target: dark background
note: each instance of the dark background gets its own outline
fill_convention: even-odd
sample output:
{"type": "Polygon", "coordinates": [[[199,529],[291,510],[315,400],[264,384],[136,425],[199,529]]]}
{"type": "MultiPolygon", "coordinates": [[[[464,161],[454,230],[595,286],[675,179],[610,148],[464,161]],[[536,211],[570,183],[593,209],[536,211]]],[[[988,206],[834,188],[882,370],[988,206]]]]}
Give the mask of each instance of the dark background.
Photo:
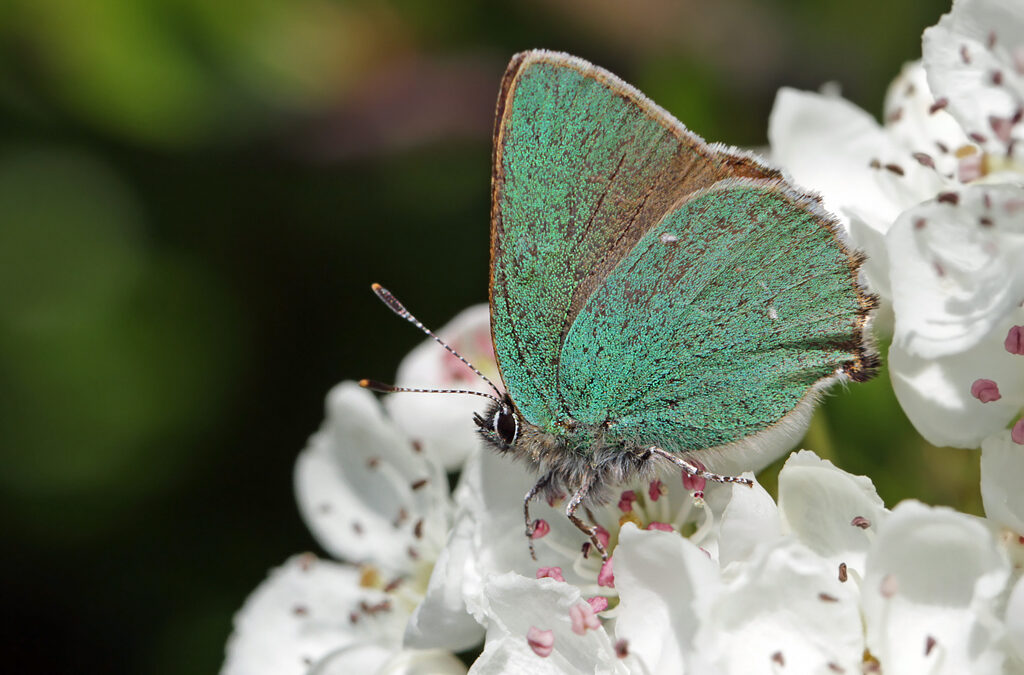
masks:
{"type": "MultiPolygon", "coordinates": [[[[343,378],[387,378],[420,336],[380,306],[367,289],[372,281],[384,282],[429,325],[439,326],[464,306],[486,300],[490,133],[497,84],[511,54],[540,46],[572,52],[621,74],[707,139],[748,147],[765,145],[768,114],[777,88],[839,82],[846,97],[877,114],[890,79],[920,52],[920,32],[949,8],[945,0],[836,2],[742,0],[507,0],[503,2],[271,0],[237,3],[202,0],[11,0],[0,5],[0,504],[3,526],[0,584],[7,624],[0,647],[6,672],[208,673],[218,669],[232,614],[273,565],[315,545],[296,512],[292,491],[292,461],[321,420],[325,391],[343,378]]],[[[852,472],[871,474],[888,504],[910,496],[978,512],[977,457],[972,452],[929,449],[905,422],[885,375],[830,398],[804,443],[852,472]]]]}

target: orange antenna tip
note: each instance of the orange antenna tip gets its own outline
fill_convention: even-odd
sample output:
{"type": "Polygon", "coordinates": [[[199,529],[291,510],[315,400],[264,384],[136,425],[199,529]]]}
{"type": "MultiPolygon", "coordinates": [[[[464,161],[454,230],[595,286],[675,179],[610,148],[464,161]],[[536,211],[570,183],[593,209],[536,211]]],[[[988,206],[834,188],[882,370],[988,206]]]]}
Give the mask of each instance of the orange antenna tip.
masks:
{"type": "Polygon", "coordinates": [[[368,379],[362,379],[359,383],[360,386],[378,392],[387,393],[399,390],[394,386],[377,381],[368,379]]]}

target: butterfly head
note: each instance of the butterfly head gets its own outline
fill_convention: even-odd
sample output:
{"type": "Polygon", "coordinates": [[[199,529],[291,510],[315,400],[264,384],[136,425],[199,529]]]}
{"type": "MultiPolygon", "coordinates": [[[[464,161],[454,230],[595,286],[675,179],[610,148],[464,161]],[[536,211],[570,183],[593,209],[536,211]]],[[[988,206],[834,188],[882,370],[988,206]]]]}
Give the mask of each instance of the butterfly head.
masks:
{"type": "Polygon", "coordinates": [[[500,401],[493,403],[488,409],[484,415],[476,414],[474,420],[482,437],[502,452],[512,449],[519,437],[522,426],[522,421],[510,397],[506,393],[500,401]]]}

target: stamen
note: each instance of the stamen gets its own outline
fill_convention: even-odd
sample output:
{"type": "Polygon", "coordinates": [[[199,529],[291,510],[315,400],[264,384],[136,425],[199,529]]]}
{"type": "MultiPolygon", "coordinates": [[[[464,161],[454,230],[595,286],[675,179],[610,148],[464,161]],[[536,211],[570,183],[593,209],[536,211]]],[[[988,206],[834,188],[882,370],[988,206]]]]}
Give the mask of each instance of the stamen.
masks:
{"type": "Polygon", "coordinates": [[[615,647],[616,656],[621,659],[625,658],[629,655],[628,644],[628,640],[624,638],[617,640],[614,647],[615,647]]]}
{"type": "Polygon", "coordinates": [[[530,535],[531,539],[540,539],[547,535],[550,531],[550,526],[545,519],[536,519],[533,523],[530,535]]]}
{"type": "Polygon", "coordinates": [[[1016,422],[1012,428],[1011,433],[1011,440],[1018,445],[1024,445],[1024,418],[1016,422]]]}
{"type": "Polygon", "coordinates": [[[648,494],[651,501],[657,502],[660,497],[665,494],[667,490],[660,479],[655,479],[649,484],[648,494]]]}
{"type": "Polygon", "coordinates": [[[1012,326],[1009,330],[1006,338],[1003,345],[1008,353],[1016,355],[1024,355],[1024,326],[1012,326]]]}
{"type": "Polygon", "coordinates": [[[855,516],[851,521],[851,525],[852,525],[861,529],[867,529],[871,527],[870,521],[866,518],[862,516],[855,516]]]}
{"type": "Polygon", "coordinates": [[[916,152],[912,154],[914,159],[918,161],[921,165],[932,169],[936,169],[935,163],[931,156],[926,153],[920,152],[916,152]]]}
{"type": "Polygon", "coordinates": [[[537,569],[536,576],[537,579],[547,578],[551,578],[557,581],[561,582],[565,581],[563,576],[561,567],[555,566],[550,567],[541,567],[537,569]]]}
{"type": "Polygon", "coordinates": [[[614,588],[613,558],[611,556],[603,562],[597,578],[598,586],[614,588]]]}
{"type": "Polygon", "coordinates": [[[554,634],[552,630],[542,630],[532,625],[528,630],[526,636],[528,644],[534,653],[543,658],[545,658],[551,654],[553,650],[554,640],[554,634]]]}
{"type": "Polygon", "coordinates": [[[607,598],[603,596],[595,596],[588,599],[587,601],[590,605],[595,613],[601,612],[607,609],[609,603],[607,598]]]}
{"type": "Polygon", "coordinates": [[[584,635],[587,630],[596,630],[601,628],[601,624],[593,609],[589,603],[584,602],[573,605],[569,610],[569,614],[573,632],[579,635],[584,635]]]}
{"type": "MultiPolygon", "coordinates": [[[[929,113],[934,114],[939,111],[947,107],[949,103],[948,98],[944,97],[939,97],[929,108],[929,113]]],[[[947,150],[943,150],[943,152],[947,152],[947,150]]]]}
{"type": "Polygon", "coordinates": [[[992,380],[979,378],[971,386],[970,392],[972,396],[983,403],[998,401],[1001,397],[997,383],[992,380]]]}
{"type": "Polygon", "coordinates": [[[633,504],[638,499],[634,490],[624,490],[621,495],[618,503],[618,507],[623,513],[627,513],[633,510],[633,504]]]}
{"type": "Polygon", "coordinates": [[[646,530],[654,530],[670,532],[675,531],[672,525],[668,523],[660,522],[655,521],[648,524],[646,530]]]}
{"type": "MultiPolygon", "coordinates": [[[[698,492],[703,493],[706,487],[706,479],[699,475],[692,474],[684,470],[682,473],[682,483],[684,488],[689,491],[696,493],[698,492]]],[[[697,467],[703,470],[703,466],[697,467]]]]}
{"type": "Polygon", "coordinates": [[[840,562],[838,569],[838,579],[841,583],[845,583],[848,579],[848,575],[847,564],[844,562],[840,562]]]}
{"type": "Polygon", "coordinates": [[[1004,144],[1010,143],[1012,139],[1013,124],[1011,119],[993,116],[989,116],[989,123],[996,137],[1004,144]]]}
{"type": "Polygon", "coordinates": [[[595,535],[603,548],[607,551],[610,541],[610,533],[601,525],[598,524],[594,526],[595,528],[595,535]]]}

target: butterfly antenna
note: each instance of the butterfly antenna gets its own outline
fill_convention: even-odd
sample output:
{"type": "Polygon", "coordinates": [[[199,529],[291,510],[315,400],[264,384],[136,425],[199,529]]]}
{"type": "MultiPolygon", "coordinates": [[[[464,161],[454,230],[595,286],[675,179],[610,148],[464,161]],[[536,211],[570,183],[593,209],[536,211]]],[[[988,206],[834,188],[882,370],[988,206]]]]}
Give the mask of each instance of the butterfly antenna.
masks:
{"type": "Polygon", "coordinates": [[[436,389],[420,388],[400,387],[368,379],[363,379],[359,381],[359,385],[364,388],[383,393],[405,392],[420,393],[463,394],[471,394],[490,399],[500,404],[502,403],[500,399],[490,394],[473,390],[461,389],[436,389]]]}
{"type": "Polygon", "coordinates": [[[382,302],[397,315],[411,323],[439,344],[468,367],[493,389],[497,397],[470,390],[447,390],[421,389],[397,387],[370,380],[361,380],[360,385],[364,387],[383,392],[392,392],[401,391],[427,393],[468,393],[483,396],[501,402],[503,394],[493,382],[465,358],[449,345],[442,340],[408,311],[402,303],[389,291],[379,284],[375,283],[371,285],[373,291],[382,302]]]}

